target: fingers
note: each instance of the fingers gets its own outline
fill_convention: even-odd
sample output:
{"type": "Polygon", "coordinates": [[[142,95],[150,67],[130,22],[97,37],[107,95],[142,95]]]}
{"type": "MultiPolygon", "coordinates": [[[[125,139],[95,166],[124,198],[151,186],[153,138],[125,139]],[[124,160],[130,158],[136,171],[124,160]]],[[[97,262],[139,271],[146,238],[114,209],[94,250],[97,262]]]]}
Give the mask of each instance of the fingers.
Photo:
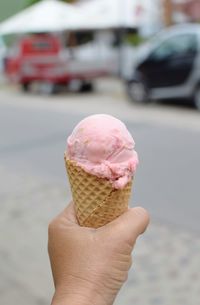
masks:
{"type": "Polygon", "coordinates": [[[74,204],[75,203],[71,202],[69,204],[61,214],[62,215],[66,217],[68,221],[69,221],[75,224],[79,224],[78,223],[75,210],[74,204]]]}
{"type": "Polygon", "coordinates": [[[63,213],[67,218],[69,220],[72,222],[77,223],[76,213],[75,210],[74,203],[71,201],[68,205],[64,210],[63,213]]]}
{"type": "MultiPolygon", "coordinates": [[[[110,223],[100,229],[104,231],[104,233],[112,236],[112,237],[116,236],[120,236],[122,239],[127,240],[130,244],[134,244],[137,237],[145,231],[148,225],[149,221],[149,216],[146,210],[140,207],[130,209],[126,212],[110,223]]],[[[70,225],[74,225],[79,226],[77,219],[73,201],[72,203],[71,201],[68,206],[50,223],[50,227],[57,224],[70,225]]]]}
{"type": "Polygon", "coordinates": [[[73,202],[70,202],[68,206],[58,215],[51,221],[50,226],[51,227],[58,224],[62,224],[66,225],[67,224],[74,225],[78,225],[78,224],[77,220],[74,206],[73,202]]]}
{"type": "Polygon", "coordinates": [[[109,231],[109,233],[113,236],[117,236],[123,239],[133,246],[137,238],[140,234],[144,233],[149,223],[149,216],[146,210],[140,207],[135,207],[137,208],[132,208],[120,216],[115,220],[106,226],[105,225],[105,230],[109,231]]]}

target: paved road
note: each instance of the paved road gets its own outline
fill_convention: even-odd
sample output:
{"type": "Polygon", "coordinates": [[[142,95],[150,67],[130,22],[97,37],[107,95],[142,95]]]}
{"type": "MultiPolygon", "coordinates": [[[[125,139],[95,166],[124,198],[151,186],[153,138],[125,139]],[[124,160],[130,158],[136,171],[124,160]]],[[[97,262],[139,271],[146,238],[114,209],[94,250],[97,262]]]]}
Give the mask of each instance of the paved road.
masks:
{"type": "Polygon", "coordinates": [[[14,89],[0,91],[0,186],[0,201],[1,205],[0,222],[0,292],[1,304],[10,305],[16,303],[22,305],[49,305],[53,290],[50,269],[46,248],[47,240],[47,227],[49,220],[64,208],[70,197],[69,188],[66,187],[66,179],[63,160],[66,139],[75,124],[83,117],[90,113],[107,112],[124,119],[135,138],[140,158],[140,165],[135,181],[135,189],[132,205],[138,202],[144,205],[152,214],[152,223],[145,235],[139,239],[134,255],[134,265],[129,274],[129,279],[116,301],[116,305],[126,304],[149,305],[198,305],[200,298],[200,259],[199,255],[200,247],[199,232],[198,216],[199,212],[199,167],[200,145],[199,141],[200,125],[199,114],[192,110],[154,105],[147,107],[138,107],[128,104],[124,99],[122,90],[115,83],[115,92],[109,91],[111,87],[106,83],[103,90],[94,95],[62,95],[50,98],[34,95],[22,95],[14,89]]]}
{"type": "Polygon", "coordinates": [[[10,93],[6,92],[1,93],[0,114],[0,131],[2,140],[0,144],[0,156],[5,165],[13,168],[17,171],[28,172],[50,180],[64,184],[66,179],[63,163],[63,153],[66,143],[66,138],[70,133],[75,124],[86,115],[95,112],[105,112],[107,107],[109,113],[113,113],[124,119],[136,141],[136,148],[140,157],[140,164],[135,181],[133,204],[139,203],[145,206],[156,219],[174,224],[180,227],[186,228],[200,232],[199,217],[200,211],[199,180],[200,158],[200,135],[199,114],[189,109],[173,108],[167,106],[160,107],[156,106],[145,108],[137,108],[125,102],[121,96],[100,97],[82,96],[76,97],[72,95],[68,98],[64,96],[54,97],[49,101],[47,97],[33,96],[22,96],[14,91],[10,93]]]}

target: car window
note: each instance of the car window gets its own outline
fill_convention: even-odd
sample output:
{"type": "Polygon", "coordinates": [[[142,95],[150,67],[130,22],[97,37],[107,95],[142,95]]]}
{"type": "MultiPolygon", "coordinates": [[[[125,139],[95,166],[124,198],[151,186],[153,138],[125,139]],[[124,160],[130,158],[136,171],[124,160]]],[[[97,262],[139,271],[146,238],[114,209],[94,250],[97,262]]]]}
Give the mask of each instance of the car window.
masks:
{"type": "Polygon", "coordinates": [[[165,58],[174,56],[179,55],[185,56],[186,55],[194,55],[197,51],[197,39],[195,34],[181,34],[183,35],[178,35],[173,37],[169,39],[164,42],[152,52],[151,57],[155,59],[156,60],[165,59],[165,58]]]}

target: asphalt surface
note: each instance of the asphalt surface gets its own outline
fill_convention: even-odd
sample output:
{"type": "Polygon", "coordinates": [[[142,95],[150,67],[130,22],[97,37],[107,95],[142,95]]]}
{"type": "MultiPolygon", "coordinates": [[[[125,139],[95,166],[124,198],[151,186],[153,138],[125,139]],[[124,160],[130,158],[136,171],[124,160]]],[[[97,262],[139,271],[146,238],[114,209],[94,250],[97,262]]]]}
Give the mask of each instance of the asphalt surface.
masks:
{"type": "Polygon", "coordinates": [[[139,153],[140,163],[135,180],[132,205],[143,205],[157,221],[175,225],[179,228],[200,232],[200,226],[199,222],[200,208],[199,174],[200,170],[200,127],[198,123],[200,115],[193,110],[163,106],[153,106],[138,108],[125,102],[123,95],[115,96],[81,96],[75,97],[75,95],[54,97],[50,98],[46,97],[22,95],[14,89],[10,91],[6,89],[0,92],[0,156],[2,164],[17,173],[31,173],[43,179],[64,185],[66,180],[63,158],[63,154],[66,144],[66,139],[77,122],[88,114],[96,112],[105,112],[112,113],[125,121],[136,142],[136,149],[139,153]],[[106,101],[103,105],[102,100],[106,101]]]}

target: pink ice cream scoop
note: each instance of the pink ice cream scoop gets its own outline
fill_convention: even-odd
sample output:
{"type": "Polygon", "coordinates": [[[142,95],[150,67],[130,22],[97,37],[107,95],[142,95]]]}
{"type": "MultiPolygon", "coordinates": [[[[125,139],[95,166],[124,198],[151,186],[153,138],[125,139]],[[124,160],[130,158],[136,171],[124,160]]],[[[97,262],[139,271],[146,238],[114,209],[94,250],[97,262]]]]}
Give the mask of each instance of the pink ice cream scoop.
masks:
{"type": "Polygon", "coordinates": [[[122,189],[132,178],[136,170],[138,163],[138,155],[134,149],[135,143],[131,135],[124,124],[116,118],[105,114],[96,114],[88,117],[82,120],[75,128],[67,141],[67,158],[76,162],[77,165],[87,172],[98,177],[108,179],[116,189],[122,189]]]}

